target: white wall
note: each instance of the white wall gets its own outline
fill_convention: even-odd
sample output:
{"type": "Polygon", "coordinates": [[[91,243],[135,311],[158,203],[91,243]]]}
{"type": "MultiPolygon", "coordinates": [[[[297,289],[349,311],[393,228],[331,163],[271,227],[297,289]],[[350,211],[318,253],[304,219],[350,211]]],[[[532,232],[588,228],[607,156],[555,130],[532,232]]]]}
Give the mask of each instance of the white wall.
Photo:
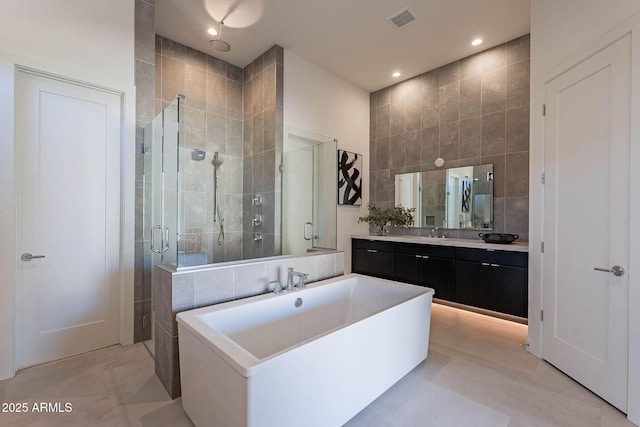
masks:
{"type": "Polygon", "coordinates": [[[124,140],[122,189],[124,197],[123,241],[121,254],[123,271],[121,279],[126,285],[121,296],[122,311],[121,342],[132,342],[133,324],[133,272],[135,132],[134,41],[134,0],[113,0],[106,2],[95,0],[2,0],[0,17],[0,114],[0,176],[0,272],[0,362],[0,380],[14,375],[14,335],[15,237],[13,108],[14,68],[17,64],[116,90],[124,94],[124,140]]]}
{"type": "Polygon", "coordinates": [[[337,213],[337,249],[345,251],[345,270],[350,273],[351,265],[350,234],[368,232],[367,224],[357,224],[357,217],[366,215],[369,196],[369,93],[322,69],[290,51],[284,50],[284,92],[283,105],[284,125],[323,135],[338,138],[338,148],[364,155],[362,176],[363,188],[362,207],[338,206],[337,213]]]}
{"type": "MultiPolygon", "coordinates": [[[[591,50],[633,28],[634,62],[634,76],[632,99],[633,128],[632,133],[632,165],[640,159],[637,142],[640,135],[638,123],[640,100],[640,86],[638,76],[640,57],[638,26],[633,27],[634,15],[640,14],[640,3],[636,0],[531,0],[531,97],[530,136],[531,140],[530,159],[530,221],[529,242],[530,248],[529,305],[529,350],[539,357],[543,356],[540,314],[542,293],[541,284],[542,260],[538,249],[542,240],[542,187],[540,177],[543,170],[543,126],[542,111],[544,83],[580,60],[591,50]]],[[[640,281],[630,270],[629,387],[629,419],[640,426],[640,281]]],[[[636,218],[640,212],[638,197],[632,197],[631,260],[640,257],[640,232],[636,218]]],[[[632,169],[632,183],[640,181],[640,174],[632,169]]],[[[633,184],[632,194],[640,193],[637,184],[633,184]]]]}

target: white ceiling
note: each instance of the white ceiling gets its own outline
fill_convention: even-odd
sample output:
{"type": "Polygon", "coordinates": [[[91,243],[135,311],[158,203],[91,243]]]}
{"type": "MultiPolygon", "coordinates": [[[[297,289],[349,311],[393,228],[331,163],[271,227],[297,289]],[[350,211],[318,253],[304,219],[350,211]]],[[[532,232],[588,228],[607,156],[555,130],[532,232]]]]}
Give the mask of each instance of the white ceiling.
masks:
{"type": "Polygon", "coordinates": [[[530,0],[186,0],[156,0],[156,33],[244,68],[273,44],[277,44],[356,85],[371,92],[512,39],[528,33],[530,26],[530,0]],[[224,19],[222,39],[230,43],[233,48],[227,54],[209,48],[207,29],[212,26],[216,27],[219,19],[224,19]],[[407,7],[416,13],[416,20],[401,28],[396,27],[387,19],[407,7]],[[478,37],[484,38],[484,43],[477,48],[470,45],[471,40],[478,37]],[[397,70],[403,74],[399,79],[392,78],[391,73],[397,70]]]}

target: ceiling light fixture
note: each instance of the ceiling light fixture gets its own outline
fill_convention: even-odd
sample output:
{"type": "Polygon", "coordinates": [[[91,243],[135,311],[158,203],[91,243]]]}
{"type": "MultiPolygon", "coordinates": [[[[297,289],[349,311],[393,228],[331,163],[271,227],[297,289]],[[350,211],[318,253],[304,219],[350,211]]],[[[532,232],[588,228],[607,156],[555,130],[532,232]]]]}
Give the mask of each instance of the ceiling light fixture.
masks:
{"type": "Polygon", "coordinates": [[[396,78],[401,76],[401,73],[397,71],[392,73],[392,77],[396,78]]]}
{"type": "Polygon", "coordinates": [[[213,28],[210,28],[206,31],[212,36],[214,36],[218,34],[218,31],[217,30],[213,28]]]}
{"type": "Polygon", "coordinates": [[[472,46],[477,46],[481,44],[482,44],[483,40],[481,38],[477,38],[475,39],[471,42],[472,46]]]}

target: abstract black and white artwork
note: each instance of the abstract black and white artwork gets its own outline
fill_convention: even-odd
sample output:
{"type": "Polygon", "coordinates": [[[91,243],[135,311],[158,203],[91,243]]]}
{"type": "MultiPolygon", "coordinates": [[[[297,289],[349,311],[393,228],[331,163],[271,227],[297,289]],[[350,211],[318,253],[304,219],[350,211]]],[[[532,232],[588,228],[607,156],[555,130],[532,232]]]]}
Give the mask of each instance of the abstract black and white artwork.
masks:
{"type": "Polygon", "coordinates": [[[338,150],[338,205],[351,205],[360,206],[362,194],[362,155],[342,150],[338,150]]]}

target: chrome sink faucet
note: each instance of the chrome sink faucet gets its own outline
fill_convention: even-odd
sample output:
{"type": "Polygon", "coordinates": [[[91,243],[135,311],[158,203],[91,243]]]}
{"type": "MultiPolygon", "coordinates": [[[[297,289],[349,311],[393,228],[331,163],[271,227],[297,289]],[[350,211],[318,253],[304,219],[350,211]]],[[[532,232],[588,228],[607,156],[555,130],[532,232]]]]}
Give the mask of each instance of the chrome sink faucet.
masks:
{"type": "Polygon", "coordinates": [[[286,289],[288,291],[293,291],[297,287],[303,288],[306,287],[305,281],[308,280],[308,274],[294,271],[293,267],[289,267],[288,270],[287,286],[286,289]],[[294,278],[298,276],[298,281],[296,285],[294,278]]]}

